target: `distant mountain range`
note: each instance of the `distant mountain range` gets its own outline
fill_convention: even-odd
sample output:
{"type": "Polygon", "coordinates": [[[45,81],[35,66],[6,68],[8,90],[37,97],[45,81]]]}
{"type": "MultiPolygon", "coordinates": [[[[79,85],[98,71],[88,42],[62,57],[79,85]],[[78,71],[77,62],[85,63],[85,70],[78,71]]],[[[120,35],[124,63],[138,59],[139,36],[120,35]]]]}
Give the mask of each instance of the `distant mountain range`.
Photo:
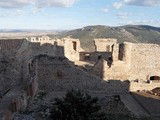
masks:
{"type": "Polygon", "coordinates": [[[94,50],[94,46],[93,39],[96,38],[115,38],[117,39],[119,43],[121,43],[125,41],[136,43],[151,43],[160,44],[160,27],[156,27],[145,25],[130,25],[115,27],[105,26],[99,25],[95,25],[97,26],[89,26],[82,28],[69,31],[64,32],[61,34],[57,36],[60,37],[65,37],[69,36],[73,38],[77,38],[80,39],[81,43],[81,45],[84,49],[88,51],[92,51],[94,50]]]}
{"type": "Polygon", "coordinates": [[[81,45],[86,51],[94,51],[94,41],[93,43],[94,38],[115,38],[117,39],[119,43],[121,43],[125,41],[136,43],[149,43],[160,44],[160,27],[156,27],[145,25],[130,25],[115,27],[105,26],[101,25],[98,25],[94,26],[89,26],[78,29],[68,31],[52,30],[45,30],[27,29],[28,30],[22,29],[14,29],[10,30],[4,29],[0,29],[0,37],[15,36],[13,37],[20,36],[35,36],[40,35],[38,36],[44,35],[48,35],[53,38],[56,37],[61,38],[69,36],[73,38],[75,38],[80,39],[81,45]]]}
{"type": "Polygon", "coordinates": [[[8,33],[6,32],[11,33],[15,33],[28,32],[62,32],[59,30],[45,30],[41,29],[43,30],[37,29],[0,29],[0,33],[8,33]]]}
{"type": "Polygon", "coordinates": [[[0,29],[0,38],[2,39],[6,38],[4,39],[16,38],[20,38],[18,39],[34,36],[39,36],[48,35],[53,35],[51,36],[56,35],[63,32],[61,31],[56,30],[58,31],[55,30],[44,30],[30,29],[0,29]]]}

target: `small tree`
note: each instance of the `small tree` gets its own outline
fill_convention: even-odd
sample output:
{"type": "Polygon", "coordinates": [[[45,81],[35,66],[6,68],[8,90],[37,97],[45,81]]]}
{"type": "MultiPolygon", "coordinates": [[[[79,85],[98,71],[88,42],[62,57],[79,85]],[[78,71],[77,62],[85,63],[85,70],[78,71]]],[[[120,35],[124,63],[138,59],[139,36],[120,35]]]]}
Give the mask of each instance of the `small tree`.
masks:
{"type": "Polygon", "coordinates": [[[102,106],[98,105],[98,99],[97,97],[93,97],[93,98],[88,94],[87,93],[83,93],[80,91],[70,90],[72,91],[68,91],[64,98],[61,99],[57,98],[56,97],[54,104],[53,102],[53,106],[51,110],[51,118],[54,120],[105,120],[106,118],[104,113],[102,112],[100,112],[101,107],[102,106]]]}

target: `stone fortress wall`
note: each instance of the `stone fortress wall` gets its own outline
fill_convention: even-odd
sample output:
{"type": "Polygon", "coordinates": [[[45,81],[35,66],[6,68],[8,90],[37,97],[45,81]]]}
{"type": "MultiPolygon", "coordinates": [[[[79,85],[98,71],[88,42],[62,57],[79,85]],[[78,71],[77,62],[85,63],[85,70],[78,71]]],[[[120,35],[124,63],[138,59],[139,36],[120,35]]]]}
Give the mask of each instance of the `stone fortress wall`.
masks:
{"type": "MultiPolygon", "coordinates": [[[[41,89],[40,87],[43,80],[36,76],[43,74],[44,73],[36,73],[39,72],[44,72],[42,71],[45,67],[47,66],[42,65],[44,67],[43,69],[40,64],[37,63],[37,57],[38,55],[42,56],[45,55],[53,57],[64,57],[65,59],[64,55],[70,57],[69,54],[73,54],[72,55],[70,59],[79,59],[78,51],[79,51],[80,42],[77,40],[71,39],[71,40],[67,38],[50,40],[49,38],[44,36],[44,37],[36,39],[32,38],[27,40],[23,39],[19,40],[0,40],[0,84],[1,82],[0,91],[0,113],[4,113],[4,118],[6,118],[9,116],[6,116],[5,111],[8,110],[11,114],[10,113],[9,117],[12,118],[12,113],[17,111],[20,109],[25,109],[24,105],[25,103],[27,107],[27,103],[23,101],[28,101],[29,96],[35,96],[37,92],[37,91],[41,89]],[[65,42],[65,39],[69,40],[65,42]],[[42,69],[38,69],[38,68],[42,68],[42,69]]],[[[51,67],[49,66],[48,70],[52,70],[51,67]]],[[[44,79],[49,80],[49,77],[44,79]]],[[[48,58],[46,57],[43,59],[45,60],[48,58]]],[[[50,85],[48,80],[48,85],[50,85]]]]}
{"type": "MultiPolygon", "coordinates": [[[[42,46],[47,43],[55,46],[59,46],[63,47],[63,51],[65,56],[69,59],[73,61],[78,60],[79,60],[79,52],[84,51],[80,46],[80,41],[77,39],[68,38],[56,39],[51,39],[47,36],[44,36],[40,37],[32,37],[27,40],[30,41],[32,43],[39,43],[40,45],[41,46],[42,46]]],[[[46,49],[50,50],[50,49],[48,46],[46,49]]],[[[51,50],[53,52],[57,50],[51,50]]],[[[49,52],[46,54],[50,53],[52,52],[49,52]]],[[[62,54],[60,53],[59,53],[60,55],[62,54]]],[[[42,48],[41,50],[43,50],[42,48]]],[[[40,53],[42,53],[41,51],[40,53]]]]}
{"type": "Polygon", "coordinates": [[[13,39],[9,40],[3,39],[4,40],[0,40],[0,51],[6,50],[10,50],[17,49],[21,46],[21,43],[25,40],[21,39],[13,39]]]}
{"type": "Polygon", "coordinates": [[[131,49],[131,53],[130,60],[131,58],[130,67],[130,71],[129,69],[130,74],[132,74],[133,75],[129,78],[132,79],[140,79],[147,80],[151,79],[148,77],[155,76],[159,76],[160,74],[160,46],[155,44],[133,44],[131,49]]]}
{"type": "Polygon", "coordinates": [[[112,48],[114,44],[118,43],[117,42],[117,39],[111,38],[103,39],[105,38],[97,38],[99,39],[94,39],[95,46],[95,50],[99,52],[105,52],[103,51],[108,52],[112,52],[112,49],[114,48],[112,48]]]}
{"type": "MultiPolygon", "coordinates": [[[[83,50],[80,46],[80,41],[77,39],[68,38],[58,39],[51,39],[46,36],[40,37],[32,37],[27,40],[16,40],[12,46],[13,41],[7,40],[1,40],[1,46],[3,46],[3,49],[1,49],[1,53],[9,55],[16,56],[15,59],[19,64],[18,68],[14,68],[17,70],[17,74],[19,74],[25,83],[29,77],[29,73],[28,71],[30,62],[36,56],[41,54],[45,54],[54,57],[66,57],[73,62],[78,61],[92,61],[96,62],[92,70],[93,74],[98,76],[105,81],[110,80],[127,80],[131,81],[138,80],[143,82],[147,82],[149,80],[154,77],[159,76],[160,70],[160,65],[159,61],[160,59],[159,54],[160,50],[160,46],[155,44],[143,44],[131,43],[125,42],[121,44],[118,44],[116,39],[110,38],[106,39],[100,38],[95,40],[95,52],[88,53],[83,50]],[[14,54],[11,52],[7,52],[7,50],[14,50],[14,54]]],[[[4,58],[4,55],[1,54],[1,58],[4,58]]],[[[1,77],[4,78],[6,77],[1,77]]]]}
{"type": "Polygon", "coordinates": [[[95,47],[95,51],[89,52],[87,52],[83,51],[79,53],[79,60],[82,61],[91,61],[98,62],[98,60],[102,59],[102,58],[108,61],[110,59],[111,59],[113,47],[114,44],[117,43],[117,40],[112,38],[104,39],[102,39],[98,38],[100,39],[95,39],[94,41],[95,47]]]}
{"type": "MultiPolygon", "coordinates": [[[[160,50],[160,46],[156,44],[150,44],[132,43],[125,42],[121,44],[115,43],[114,43],[109,46],[112,46],[112,52],[111,50],[112,55],[112,59],[108,60],[100,59],[95,65],[92,71],[92,73],[96,75],[101,77],[102,79],[106,81],[111,80],[119,80],[124,81],[128,80],[130,83],[130,91],[145,90],[143,89],[150,90],[160,86],[160,54],[159,56],[160,50]],[[152,84],[149,83],[152,82],[152,84]]],[[[101,49],[105,50],[106,49],[103,43],[103,47],[101,49]]],[[[98,46],[101,44],[95,44],[98,46]]],[[[105,41],[108,42],[108,40],[105,41]]]]}
{"type": "MultiPolygon", "coordinates": [[[[110,66],[109,67],[107,63],[111,61],[101,61],[103,68],[99,68],[104,70],[99,70],[102,71],[103,71],[103,79],[106,80],[111,79],[116,80],[114,79],[121,80],[136,80],[136,79],[140,80],[145,81],[149,80],[151,76],[159,76],[160,70],[160,61],[159,63],[160,57],[159,55],[160,51],[160,46],[155,44],[144,44],[128,43],[126,42],[120,45],[118,44],[114,44],[112,52],[112,62],[110,66]]],[[[99,66],[100,62],[98,65],[99,66]]]]}
{"type": "MultiPolygon", "coordinates": [[[[28,73],[28,65],[31,60],[36,56],[42,54],[46,54],[53,57],[66,57],[73,62],[78,61],[95,61],[96,63],[92,71],[96,75],[98,75],[101,79],[106,80],[127,80],[134,81],[132,80],[146,81],[150,79],[150,77],[159,76],[160,70],[160,65],[159,61],[160,59],[159,54],[160,50],[160,46],[155,44],[143,44],[131,43],[125,42],[121,44],[118,44],[116,39],[110,38],[106,39],[100,38],[95,40],[95,52],[85,52],[80,46],[80,41],[77,39],[68,38],[58,39],[51,39],[46,36],[40,37],[32,37],[27,40],[15,40],[15,42],[12,46],[13,40],[0,40],[1,46],[1,53],[6,54],[10,52],[2,52],[9,50],[15,51],[16,60],[20,63],[21,68],[15,68],[20,72],[22,68],[24,73],[28,73]]],[[[29,75],[25,74],[21,76],[23,76],[25,82],[29,75]]]]}
{"type": "MultiPolygon", "coordinates": [[[[0,40],[0,75],[3,86],[0,87],[0,91],[4,91],[1,95],[2,98],[8,94],[11,95],[7,92],[18,87],[18,91],[23,91],[22,93],[26,92],[26,96],[35,96],[38,90],[55,91],[65,91],[73,88],[76,89],[80,89],[88,91],[103,91],[107,93],[111,93],[115,94],[120,93],[126,93],[130,91],[143,90],[150,90],[156,87],[160,87],[160,81],[156,81],[160,79],[160,46],[155,44],[143,44],[131,43],[125,42],[121,44],[118,44],[116,39],[95,39],[95,52],[85,52],[80,46],[80,41],[77,39],[68,38],[58,39],[51,39],[46,36],[41,37],[33,37],[26,40],[21,40],[13,42],[15,40],[9,41],[11,40],[0,40]],[[75,61],[95,62],[94,66],[89,73],[74,65],[75,61]],[[151,84],[151,79],[153,81],[151,84]]],[[[15,100],[16,94],[11,96],[15,100]]],[[[19,103],[14,103],[19,106],[19,103]]],[[[18,106],[16,110],[20,108],[18,106]]],[[[0,108],[0,110],[5,108],[0,108]]]]}
{"type": "MultiPolygon", "coordinates": [[[[80,43],[78,39],[65,38],[61,39],[50,40],[47,36],[47,38],[42,37],[42,38],[37,39],[42,46],[47,43],[49,43],[53,45],[60,46],[64,49],[62,49],[63,52],[56,52],[59,54],[49,54],[50,52],[45,52],[39,51],[41,52],[35,55],[41,54],[45,54],[53,56],[58,56],[61,54],[63,57],[63,55],[73,62],[78,61],[95,61],[96,63],[94,67],[92,72],[93,74],[98,76],[102,79],[106,81],[111,80],[119,80],[123,81],[128,80],[131,82],[130,88],[131,86],[131,90],[145,89],[146,88],[144,87],[140,87],[142,85],[138,84],[137,86],[140,85],[139,87],[135,87],[134,82],[132,82],[137,80],[140,82],[147,84],[148,80],[150,80],[152,76],[153,77],[159,76],[160,70],[160,63],[158,62],[160,58],[158,53],[160,52],[160,46],[155,44],[143,44],[131,43],[125,42],[121,44],[118,44],[116,39],[111,38],[105,39],[101,38],[93,40],[95,41],[95,52],[86,52],[80,47],[80,43]],[[156,52],[157,53],[153,54],[155,50],[156,52]]],[[[147,85],[143,85],[148,89],[150,89],[154,87],[154,85],[151,87],[147,85]]],[[[53,49],[53,50],[49,49],[54,53],[57,49],[53,49]]],[[[34,43],[37,41],[33,40],[35,41],[30,41],[34,43]]],[[[45,50],[44,48],[41,49],[45,50]]],[[[37,50],[32,50],[35,51],[37,50]]]]}

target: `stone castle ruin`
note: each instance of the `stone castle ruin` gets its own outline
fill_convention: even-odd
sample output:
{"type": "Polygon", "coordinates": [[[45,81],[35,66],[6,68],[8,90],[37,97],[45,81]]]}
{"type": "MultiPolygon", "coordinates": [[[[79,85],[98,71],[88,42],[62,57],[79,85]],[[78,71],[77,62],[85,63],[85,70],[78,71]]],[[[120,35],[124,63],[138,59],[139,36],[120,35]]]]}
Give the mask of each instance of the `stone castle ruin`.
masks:
{"type": "MultiPolygon", "coordinates": [[[[103,70],[103,74],[102,79],[106,80],[111,79],[116,80],[140,80],[144,81],[151,80],[159,80],[160,64],[159,62],[160,58],[159,56],[160,50],[160,46],[155,44],[141,44],[131,43],[125,42],[121,44],[115,43],[115,41],[113,41],[113,43],[109,45],[105,45],[103,44],[104,40],[103,40],[102,44],[105,46],[101,46],[100,43],[97,43],[97,50],[95,51],[105,51],[110,53],[110,57],[109,55],[107,60],[99,61],[95,67],[96,69],[98,66],[102,66],[104,68],[98,68],[103,70]],[[108,62],[111,62],[110,66],[108,66],[108,62]]],[[[102,70],[96,70],[98,71],[102,71],[102,70]]]]}
{"type": "Polygon", "coordinates": [[[43,36],[41,37],[33,37],[25,39],[0,40],[0,75],[1,81],[0,92],[0,114],[2,114],[9,119],[13,117],[12,113],[22,109],[26,109],[29,100],[36,95],[39,90],[45,91],[49,93],[51,92],[66,91],[72,89],[79,89],[87,91],[95,91],[104,92],[107,94],[125,94],[131,91],[144,90],[150,90],[156,87],[160,87],[160,46],[155,44],[149,44],[131,43],[125,42],[121,44],[117,43],[117,40],[112,38],[104,39],[100,38],[95,40],[95,51],[89,52],[85,52],[80,46],[80,42],[78,39],[68,38],[56,39],[52,39],[47,36],[43,36]],[[78,66],[87,65],[92,62],[93,66],[87,71],[78,66]]]}

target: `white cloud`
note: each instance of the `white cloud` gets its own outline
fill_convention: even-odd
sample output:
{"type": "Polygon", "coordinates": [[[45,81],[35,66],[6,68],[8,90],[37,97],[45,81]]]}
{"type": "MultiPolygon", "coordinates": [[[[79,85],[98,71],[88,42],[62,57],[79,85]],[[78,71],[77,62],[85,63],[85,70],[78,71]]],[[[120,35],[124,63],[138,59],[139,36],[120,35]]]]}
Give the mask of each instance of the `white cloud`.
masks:
{"type": "Polygon", "coordinates": [[[109,12],[109,9],[107,8],[105,8],[101,10],[104,12],[107,13],[109,12]]]}
{"type": "Polygon", "coordinates": [[[144,17],[144,13],[139,13],[125,12],[119,12],[115,15],[120,19],[127,19],[132,16],[136,17],[135,16],[138,18],[140,18],[144,17]]]}
{"type": "Polygon", "coordinates": [[[11,16],[11,17],[23,15],[24,13],[24,11],[19,9],[18,9],[16,10],[15,10],[11,12],[7,12],[0,14],[0,17],[6,17],[11,16]]]}
{"type": "Polygon", "coordinates": [[[136,20],[131,23],[133,24],[152,24],[156,21],[158,20],[136,20]]]}
{"type": "Polygon", "coordinates": [[[113,3],[113,7],[116,9],[118,9],[125,5],[128,5],[141,6],[151,7],[155,6],[160,5],[160,0],[121,0],[121,1],[113,3]]]}
{"type": "Polygon", "coordinates": [[[29,4],[31,4],[36,0],[11,0],[7,1],[5,0],[1,0],[0,3],[0,7],[3,8],[19,8],[29,4]]]}
{"type": "Polygon", "coordinates": [[[124,0],[124,3],[128,5],[142,6],[155,6],[159,4],[160,4],[160,0],[124,0]]]}
{"type": "Polygon", "coordinates": [[[23,10],[17,9],[15,13],[15,15],[21,15],[25,12],[23,10]]]}
{"type": "Polygon", "coordinates": [[[113,7],[117,9],[121,8],[123,5],[121,2],[115,2],[114,4],[113,2],[113,7]]]}
{"type": "Polygon", "coordinates": [[[73,5],[74,3],[78,1],[79,0],[37,0],[36,5],[37,3],[37,6],[41,8],[42,7],[69,7],[73,5]]]}
{"type": "Polygon", "coordinates": [[[33,15],[34,14],[39,12],[43,10],[40,8],[34,7],[32,10],[33,15]]]}
{"type": "Polygon", "coordinates": [[[134,25],[152,25],[159,26],[160,24],[160,19],[157,19],[153,20],[134,20],[124,21],[118,24],[123,25],[127,25],[125,24],[134,25]]]}
{"type": "Polygon", "coordinates": [[[120,19],[126,19],[131,15],[133,15],[131,13],[123,12],[119,12],[118,14],[117,12],[117,17],[120,19]]]}
{"type": "Polygon", "coordinates": [[[35,7],[43,8],[41,7],[69,7],[73,5],[74,3],[78,1],[79,0],[7,0],[9,1],[4,0],[0,0],[0,8],[19,8],[23,7],[27,5],[33,5],[34,3],[35,7]]]}

